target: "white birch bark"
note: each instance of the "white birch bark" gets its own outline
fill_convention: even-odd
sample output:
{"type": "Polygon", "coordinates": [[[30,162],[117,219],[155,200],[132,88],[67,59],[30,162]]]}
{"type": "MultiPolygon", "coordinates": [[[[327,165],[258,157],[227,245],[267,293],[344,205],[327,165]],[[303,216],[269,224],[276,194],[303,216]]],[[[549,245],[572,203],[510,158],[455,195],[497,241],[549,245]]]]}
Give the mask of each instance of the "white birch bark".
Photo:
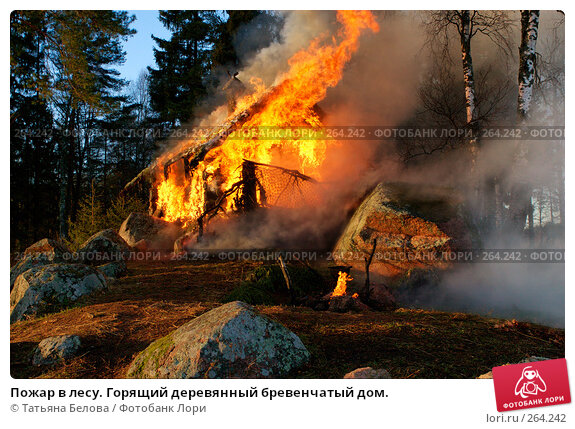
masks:
{"type": "Polygon", "coordinates": [[[463,72],[466,107],[466,123],[473,131],[473,137],[469,140],[471,157],[471,168],[472,174],[475,173],[478,148],[477,127],[478,112],[476,106],[476,101],[473,62],[471,54],[472,22],[471,15],[469,10],[462,10],[459,14],[460,25],[459,26],[463,72]]]}
{"type": "Polygon", "coordinates": [[[478,116],[476,108],[475,95],[475,87],[473,65],[471,54],[471,28],[470,11],[466,10],[461,12],[461,30],[460,35],[461,41],[462,59],[466,105],[467,124],[471,124],[476,121],[478,116]]]}
{"type": "Polygon", "coordinates": [[[535,79],[536,45],[538,35],[539,15],[539,10],[525,10],[521,12],[521,44],[519,50],[519,60],[520,62],[518,80],[519,87],[518,92],[518,114],[521,122],[527,119],[532,99],[533,87],[535,79]]]}

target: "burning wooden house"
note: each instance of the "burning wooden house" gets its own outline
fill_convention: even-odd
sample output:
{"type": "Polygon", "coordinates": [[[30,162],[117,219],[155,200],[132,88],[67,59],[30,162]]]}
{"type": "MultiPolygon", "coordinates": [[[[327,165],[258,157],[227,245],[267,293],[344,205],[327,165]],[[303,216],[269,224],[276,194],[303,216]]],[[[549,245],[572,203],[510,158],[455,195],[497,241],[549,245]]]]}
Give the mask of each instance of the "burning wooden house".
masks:
{"type": "Polygon", "coordinates": [[[313,191],[313,186],[321,177],[321,167],[326,155],[328,140],[304,136],[294,131],[301,127],[305,129],[320,129],[322,122],[316,106],[325,97],[327,89],[336,85],[341,79],[344,67],[357,49],[360,35],[365,31],[378,31],[377,23],[369,12],[355,11],[340,11],[337,16],[340,27],[336,37],[318,36],[307,48],[296,53],[289,61],[289,70],[279,79],[280,83],[268,89],[256,79],[252,79],[253,92],[246,94],[244,86],[234,74],[226,85],[231,94],[228,100],[228,119],[220,126],[214,127],[203,137],[184,141],[158,158],[126,185],[125,192],[137,187],[149,189],[150,213],[167,221],[180,223],[187,229],[197,227],[200,237],[207,222],[215,216],[250,211],[258,207],[275,206],[292,207],[307,203],[319,195],[313,191]],[[269,138],[269,131],[275,134],[269,138]]]}

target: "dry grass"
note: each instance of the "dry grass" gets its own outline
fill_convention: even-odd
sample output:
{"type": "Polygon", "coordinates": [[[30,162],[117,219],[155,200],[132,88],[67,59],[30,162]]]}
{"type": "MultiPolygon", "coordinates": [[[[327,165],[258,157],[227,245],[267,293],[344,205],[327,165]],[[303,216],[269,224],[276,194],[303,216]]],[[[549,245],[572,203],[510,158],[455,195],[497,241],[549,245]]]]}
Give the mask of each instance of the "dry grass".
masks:
{"type": "MultiPolygon", "coordinates": [[[[135,355],[149,344],[202,313],[220,305],[221,301],[239,282],[242,275],[253,269],[256,264],[240,263],[159,262],[130,264],[128,276],[112,284],[108,290],[80,302],[73,308],[40,318],[11,324],[11,375],[16,378],[121,378],[135,355]],[[59,366],[47,369],[31,366],[30,361],[34,346],[43,338],[62,334],[73,334],[81,336],[82,344],[80,355],[59,366]]],[[[340,314],[316,311],[301,307],[274,306],[258,307],[260,311],[285,325],[300,337],[312,354],[311,363],[290,376],[301,378],[341,378],[345,373],[358,367],[369,366],[385,368],[396,378],[472,378],[491,370],[492,366],[516,362],[530,355],[558,358],[564,356],[564,331],[531,324],[511,322],[464,314],[402,309],[392,312],[373,312],[340,314]]]]}

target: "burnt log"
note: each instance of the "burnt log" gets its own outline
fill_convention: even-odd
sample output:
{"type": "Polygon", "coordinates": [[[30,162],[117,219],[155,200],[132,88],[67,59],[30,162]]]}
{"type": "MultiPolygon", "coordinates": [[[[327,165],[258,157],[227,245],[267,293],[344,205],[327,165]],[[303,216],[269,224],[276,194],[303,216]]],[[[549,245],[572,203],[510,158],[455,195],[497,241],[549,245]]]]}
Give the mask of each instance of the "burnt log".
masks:
{"type": "Polygon", "coordinates": [[[368,300],[370,293],[370,273],[369,269],[376,249],[377,243],[377,237],[372,240],[373,246],[371,252],[368,257],[364,257],[365,265],[365,270],[366,276],[364,286],[360,293],[360,297],[364,300],[368,300]]]}
{"type": "Polygon", "coordinates": [[[241,193],[238,200],[238,209],[245,212],[252,211],[258,207],[257,191],[258,185],[258,180],[256,176],[255,164],[253,162],[244,160],[242,164],[242,184],[241,193]]]}
{"type": "MultiPolygon", "coordinates": [[[[152,186],[150,186],[149,193],[149,201],[148,214],[152,216],[153,216],[157,215],[157,211],[158,207],[157,208],[158,196],[158,191],[156,187],[152,186]]],[[[162,216],[157,216],[160,217],[162,216]]]]}

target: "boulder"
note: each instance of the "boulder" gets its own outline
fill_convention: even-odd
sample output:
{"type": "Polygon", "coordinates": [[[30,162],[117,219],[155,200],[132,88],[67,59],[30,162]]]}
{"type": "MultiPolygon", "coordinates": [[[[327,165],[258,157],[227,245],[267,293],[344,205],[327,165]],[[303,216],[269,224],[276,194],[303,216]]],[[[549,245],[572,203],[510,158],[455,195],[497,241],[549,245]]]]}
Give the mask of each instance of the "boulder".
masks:
{"type": "Polygon", "coordinates": [[[21,258],[10,270],[10,290],[12,290],[15,281],[18,276],[28,270],[37,267],[49,264],[66,262],[72,260],[72,254],[68,248],[61,242],[54,240],[45,238],[33,244],[25,250],[21,258]]]}
{"type": "Polygon", "coordinates": [[[368,300],[368,304],[373,308],[377,310],[392,310],[396,308],[396,301],[394,297],[389,290],[384,284],[379,283],[370,285],[368,300]]]}
{"type": "Polygon", "coordinates": [[[280,324],[260,314],[252,307],[240,301],[233,301],[197,317],[166,336],[154,342],[136,357],[129,368],[127,374],[127,378],[267,378],[284,376],[292,370],[304,364],[311,357],[300,339],[292,332],[280,324]]]}
{"type": "Polygon", "coordinates": [[[33,364],[38,366],[43,365],[53,365],[59,363],[76,355],[81,345],[80,338],[76,335],[59,335],[43,339],[38,345],[34,351],[32,362],[33,364]]]}
{"type": "Polygon", "coordinates": [[[30,269],[19,276],[10,295],[10,324],[38,313],[47,313],[60,310],[82,296],[107,287],[106,281],[103,275],[94,268],[81,264],[51,264],[30,269]]]}
{"type": "Polygon", "coordinates": [[[380,183],[364,200],[355,212],[335,246],[334,253],[339,263],[350,265],[360,272],[364,271],[363,257],[369,255],[373,246],[373,239],[377,240],[376,254],[369,271],[385,277],[393,277],[413,268],[448,267],[448,261],[440,259],[441,252],[472,248],[474,235],[464,216],[463,199],[455,193],[453,189],[433,186],[412,185],[403,183],[386,184],[380,183]]]}
{"type": "Polygon", "coordinates": [[[124,239],[129,246],[134,246],[143,239],[146,244],[146,249],[173,250],[174,242],[181,234],[181,229],[179,225],[165,221],[159,218],[143,213],[131,213],[121,226],[118,234],[124,239]]]}
{"type": "Polygon", "coordinates": [[[129,257],[131,249],[123,238],[116,232],[112,229],[108,229],[99,232],[93,235],[78,249],[77,253],[81,261],[85,263],[98,265],[104,262],[123,260],[129,257]]]}
{"type": "Polygon", "coordinates": [[[359,368],[352,371],[344,375],[343,379],[390,379],[392,378],[388,371],[384,369],[374,369],[371,367],[365,367],[363,368],[359,368]]]}
{"type": "Polygon", "coordinates": [[[127,272],[127,266],[125,260],[120,260],[118,261],[114,261],[97,267],[98,271],[99,271],[109,280],[114,280],[118,278],[123,277],[127,272]]]}
{"type": "Polygon", "coordinates": [[[63,257],[66,253],[70,253],[70,252],[66,245],[59,241],[54,240],[46,238],[33,244],[27,248],[24,252],[25,255],[36,256],[43,256],[49,260],[52,261],[63,257]]]}

